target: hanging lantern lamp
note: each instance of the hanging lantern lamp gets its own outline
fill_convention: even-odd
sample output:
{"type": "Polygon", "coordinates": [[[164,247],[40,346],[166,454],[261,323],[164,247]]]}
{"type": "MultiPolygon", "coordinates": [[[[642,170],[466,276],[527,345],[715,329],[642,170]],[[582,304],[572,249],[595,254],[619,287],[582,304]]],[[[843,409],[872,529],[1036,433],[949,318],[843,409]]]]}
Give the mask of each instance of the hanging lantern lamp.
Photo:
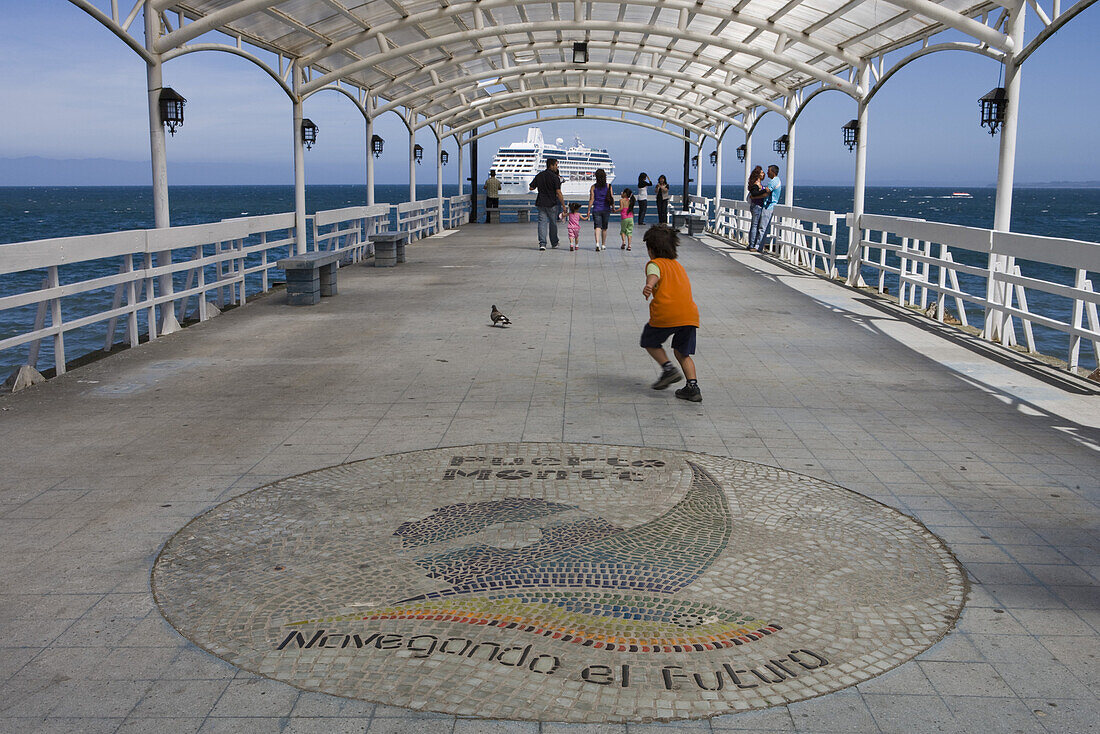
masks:
{"type": "Polygon", "coordinates": [[[413,157],[416,163],[419,164],[422,162],[423,156],[423,148],[420,144],[415,144],[413,150],[413,157]]]}
{"type": "Polygon", "coordinates": [[[854,119],[842,126],[843,136],[843,144],[847,146],[848,150],[851,152],[858,143],[859,137],[859,125],[858,120],[854,119]]]}
{"type": "Polygon", "coordinates": [[[383,152],[384,144],[384,139],[376,134],[371,137],[371,152],[375,158],[380,158],[383,152]]]}
{"type": "Polygon", "coordinates": [[[737,158],[739,162],[744,162],[747,152],[747,146],[744,144],[740,144],[736,149],[737,158]]]}
{"type": "Polygon", "coordinates": [[[980,126],[988,127],[991,135],[995,135],[1003,124],[1005,120],[1005,112],[1008,100],[1005,89],[997,86],[979,100],[980,110],[980,126]]]}
{"type": "Polygon", "coordinates": [[[440,159],[441,165],[447,165],[449,158],[449,153],[445,150],[440,151],[440,159]]]}
{"type": "Polygon", "coordinates": [[[574,64],[586,64],[589,59],[587,42],[573,42],[573,52],[572,56],[574,64]]]}
{"type": "Polygon", "coordinates": [[[697,154],[691,158],[691,161],[692,167],[697,169],[699,164],[699,155],[697,154]]]}
{"type": "Polygon", "coordinates": [[[318,128],[310,119],[306,118],[302,120],[301,129],[302,140],[307,150],[311,150],[317,139],[318,128]]]}
{"type": "Polygon", "coordinates": [[[775,140],[773,144],[773,149],[781,158],[786,156],[788,151],[789,139],[788,135],[784,134],[775,140]]]}
{"type": "Polygon", "coordinates": [[[184,107],[187,100],[169,87],[161,88],[159,95],[159,111],[162,123],[166,126],[173,137],[176,129],[184,123],[184,107]]]}
{"type": "Polygon", "coordinates": [[[717,150],[710,152],[709,157],[710,163],[712,166],[716,166],[718,157],[717,150]]]}

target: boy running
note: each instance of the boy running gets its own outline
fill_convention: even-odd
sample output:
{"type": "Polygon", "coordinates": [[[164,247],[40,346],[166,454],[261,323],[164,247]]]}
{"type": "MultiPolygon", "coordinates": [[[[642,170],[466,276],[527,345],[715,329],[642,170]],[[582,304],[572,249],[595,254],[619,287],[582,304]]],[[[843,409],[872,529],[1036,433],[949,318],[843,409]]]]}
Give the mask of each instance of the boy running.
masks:
{"type": "Polygon", "coordinates": [[[675,392],[677,398],[695,402],[702,400],[692,356],[696,347],[696,332],[699,325],[699,311],[693,300],[690,282],[684,269],[677,259],[678,234],[667,225],[659,224],[650,228],[643,237],[650,259],[646,266],[646,282],[642,292],[647,301],[652,297],[650,304],[650,318],[641,335],[640,344],[662,367],[661,375],[651,388],[662,390],[687,376],[687,385],[675,392]],[[683,375],[670,360],[662,344],[671,336],[674,355],[683,370],[683,375]]]}

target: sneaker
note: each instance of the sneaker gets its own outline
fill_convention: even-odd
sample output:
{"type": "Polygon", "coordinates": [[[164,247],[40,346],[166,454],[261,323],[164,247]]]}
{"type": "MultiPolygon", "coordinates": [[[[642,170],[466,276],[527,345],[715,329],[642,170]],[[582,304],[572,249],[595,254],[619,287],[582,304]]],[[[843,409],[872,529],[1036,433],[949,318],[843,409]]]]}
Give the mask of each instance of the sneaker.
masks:
{"type": "Polygon", "coordinates": [[[546,250],[546,246],[544,245],[540,245],[538,249],[541,251],[545,251],[546,250]]]}
{"type": "Polygon", "coordinates": [[[552,243],[551,247],[555,249],[558,247],[558,243],[552,243]]]}
{"type": "Polygon", "coordinates": [[[693,387],[689,385],[675,391],[675,395],[677,398],[693,402],[700,402],[702,401],[700,389],[696,386],[693,387]]]}
{"type": "Polygon", "coordinates": [[[656,382],[653,382],[652,389],[657,390],[662,390],[673,384],[682,380],[683,376],[679,369],[673,367],[672,369],[664,370],[656,382]]]}

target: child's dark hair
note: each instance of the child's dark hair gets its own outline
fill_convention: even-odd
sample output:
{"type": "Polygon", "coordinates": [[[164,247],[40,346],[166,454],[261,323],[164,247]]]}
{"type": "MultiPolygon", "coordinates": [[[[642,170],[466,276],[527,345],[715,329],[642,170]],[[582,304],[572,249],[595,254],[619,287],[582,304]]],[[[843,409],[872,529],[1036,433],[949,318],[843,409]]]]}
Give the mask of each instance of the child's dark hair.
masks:
{"type": "Polygon", "coordinates": [[[569,204],[569,209],[570,213],[578,212],[581,208],[581,204],[577,202],[573,202],[569,204]]]}
{"type": "Polygon", "coordinates": [[[677,259],[678,236],[676,231],[666,224],[658,224],[649,228],[643,236],[650,257],[654,258],[677,259]]]}

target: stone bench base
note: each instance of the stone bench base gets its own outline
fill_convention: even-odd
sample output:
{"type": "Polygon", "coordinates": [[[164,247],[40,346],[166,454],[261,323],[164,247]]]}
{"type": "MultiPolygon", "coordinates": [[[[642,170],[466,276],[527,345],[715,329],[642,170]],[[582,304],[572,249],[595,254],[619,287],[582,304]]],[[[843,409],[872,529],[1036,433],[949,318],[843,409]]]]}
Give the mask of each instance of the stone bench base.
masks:
{"type": "Polygon", "coordinates": [[[277,265],[285,271],[287,279],[287,304],[292,305],[316,305],[322,297],[329,297],[337,294],[337,276],[340,254],[325,252],[314,252],[288,257],[278,261],[277,265]]]}
{"type": "Polygon", "coordinates": [[[374,246],[375,254],[374,267],[394,267],[399,263],[404,263],[406,259],[405,249],[408,238],[408,233],[392,232],[383,232],[368,236],[374,246]]]}

